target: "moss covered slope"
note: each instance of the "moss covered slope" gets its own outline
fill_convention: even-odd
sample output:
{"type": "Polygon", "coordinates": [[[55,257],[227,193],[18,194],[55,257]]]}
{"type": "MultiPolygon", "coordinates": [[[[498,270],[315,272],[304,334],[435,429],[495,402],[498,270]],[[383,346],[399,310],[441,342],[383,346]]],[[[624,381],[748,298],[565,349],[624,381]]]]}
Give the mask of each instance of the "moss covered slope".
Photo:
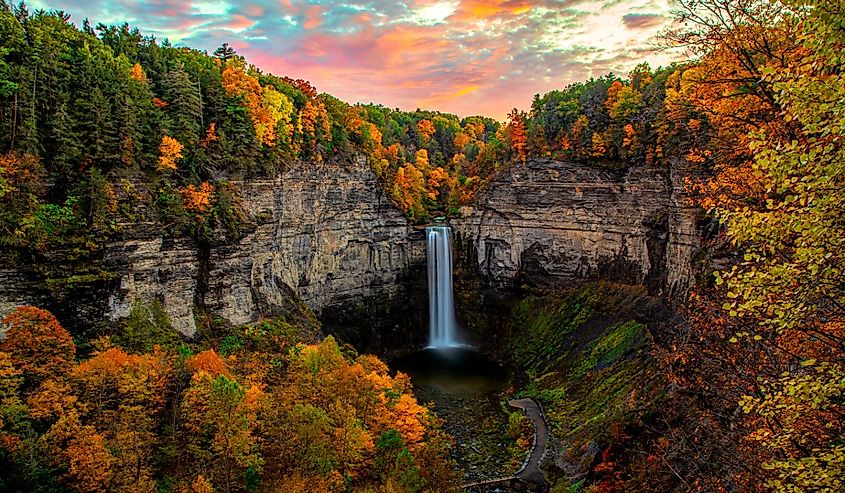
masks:
{"type": "Polygon", "coordinates": [[[582,485],[612,482],[617,474],[609,464],[615,451],[639,446],[629,430],[639,428],[661,399],[664,384],[654,369],[654,362],[649,353],[652,328],[669,320],[672,313],[657,300],[647,296],[645,288],[593,282],[560,292],[533,294],[517,302],[512,311],[512,338],[508,349],[514,364],[526,376],[516,395],[536,397],[544,406],[553,434],[543,465],[547,478],[557,491],[578,490],[582,485]]]}

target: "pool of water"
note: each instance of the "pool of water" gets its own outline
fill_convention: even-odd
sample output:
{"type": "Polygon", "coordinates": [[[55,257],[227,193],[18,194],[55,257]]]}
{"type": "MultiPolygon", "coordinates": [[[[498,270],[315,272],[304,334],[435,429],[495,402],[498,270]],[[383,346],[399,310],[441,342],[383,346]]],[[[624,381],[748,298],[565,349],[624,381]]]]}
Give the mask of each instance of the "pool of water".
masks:
{"type": "Polygon", "coordinates": [[[443,419],[445,430],[455,437],[455,447],[453,456],[466,480],[471,481],[512,474],[515,470],[507,450],[510,441],[507,436],[508,416],[502,405],[506,393],[511,384],[511,375],[510,371],[486,355],[467,347],[430,348],[401,357],[391,362],[391,368],[409,375],[419,402],[433,403],[435,412],[443,419]]]}
{"type": "Polygon", "coordinates": [[[422,391],[434,391],[453,398],[465,399],[478,397],[505,389],[509,384],[510,376],[507,370],[489,357],[470,348],[459,347],[449,348],[430,348],[407,355],[394,361],[391,366],[396,370],[406,373],[410,376],[415,387],[422,391]]]}

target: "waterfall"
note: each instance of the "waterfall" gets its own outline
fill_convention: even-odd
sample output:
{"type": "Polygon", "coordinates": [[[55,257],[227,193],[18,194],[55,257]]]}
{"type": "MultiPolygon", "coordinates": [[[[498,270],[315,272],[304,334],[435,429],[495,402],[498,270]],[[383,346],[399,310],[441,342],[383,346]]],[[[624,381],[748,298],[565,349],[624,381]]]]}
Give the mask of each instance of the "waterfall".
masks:
{"type": "Polygon", "coordinates": [[[445,347],[458,345],[455,336],[455,323],[452,284],[451,231],[449,227],[436,226],[427,228],[427,257],[430,325],[429,346],[434,347],[445,347]]]}

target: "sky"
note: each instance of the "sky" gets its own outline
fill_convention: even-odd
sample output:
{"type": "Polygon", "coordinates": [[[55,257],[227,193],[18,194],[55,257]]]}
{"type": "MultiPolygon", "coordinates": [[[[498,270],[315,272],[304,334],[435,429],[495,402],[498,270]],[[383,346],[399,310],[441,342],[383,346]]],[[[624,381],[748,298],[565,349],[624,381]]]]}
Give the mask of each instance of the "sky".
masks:
{"type": "Polygon", "coordinates": [[[412,0],[402,1],[380,0],[335,1],[325,0],[136,0],[37,0],[28,2],[31,7],[66,11],[78,25],[87,17],[92,23],[119,24],[125,22],[161,39],[167,38],[173,43],[211,52],[225,41],[265,72],[309,80],[318,89],[350,102],[373,102],[406,110],[433,109],[465,116],[478,114],[503,119],[511,108],[528,109],[534,95],[608,73],[626,74],[637,64],[646,60],[654,67],[669,63],[678,55],[658,49],[655,36],[670,25],[669,0],[412,0]]]}

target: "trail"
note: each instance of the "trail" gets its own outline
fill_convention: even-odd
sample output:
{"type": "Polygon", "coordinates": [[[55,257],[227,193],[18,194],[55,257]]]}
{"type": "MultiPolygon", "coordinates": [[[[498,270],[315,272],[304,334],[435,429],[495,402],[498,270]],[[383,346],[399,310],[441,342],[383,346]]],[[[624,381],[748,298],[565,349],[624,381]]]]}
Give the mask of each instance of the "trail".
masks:
{"type": "Polygon", "coordinates": [[[510,399],[508,403],[511,407],[522,409],[530,419],[535,430],[533,447],[527,460],[519,471],[512,476],[498,478],[462,485],[461,490],[475,489],[479,488],[482,492],[489,488],[500,485],[512,485],[515,481],[521,484],[530,483],[537,485],[539,491],[545,491],[548,486],[542,472],[539,468],[539,464],[545,452],[550,434],[550,429],[539,403],[534,398],[510,399]]]}
{"type": "Polygon", "coordinates": [[[516,478],[537,484],[546,484],[544,476],[539,468],[539,464],[545,452],[550,434],[550,430],[543,414],[542,409],[537,401],[532,398],[511,399],[507,403],[512,407],[522,409],[530,419],[535,430],[534,439],[534,445],[530,455],[527,461],[524,465],[515,475],[516,478]]]}

